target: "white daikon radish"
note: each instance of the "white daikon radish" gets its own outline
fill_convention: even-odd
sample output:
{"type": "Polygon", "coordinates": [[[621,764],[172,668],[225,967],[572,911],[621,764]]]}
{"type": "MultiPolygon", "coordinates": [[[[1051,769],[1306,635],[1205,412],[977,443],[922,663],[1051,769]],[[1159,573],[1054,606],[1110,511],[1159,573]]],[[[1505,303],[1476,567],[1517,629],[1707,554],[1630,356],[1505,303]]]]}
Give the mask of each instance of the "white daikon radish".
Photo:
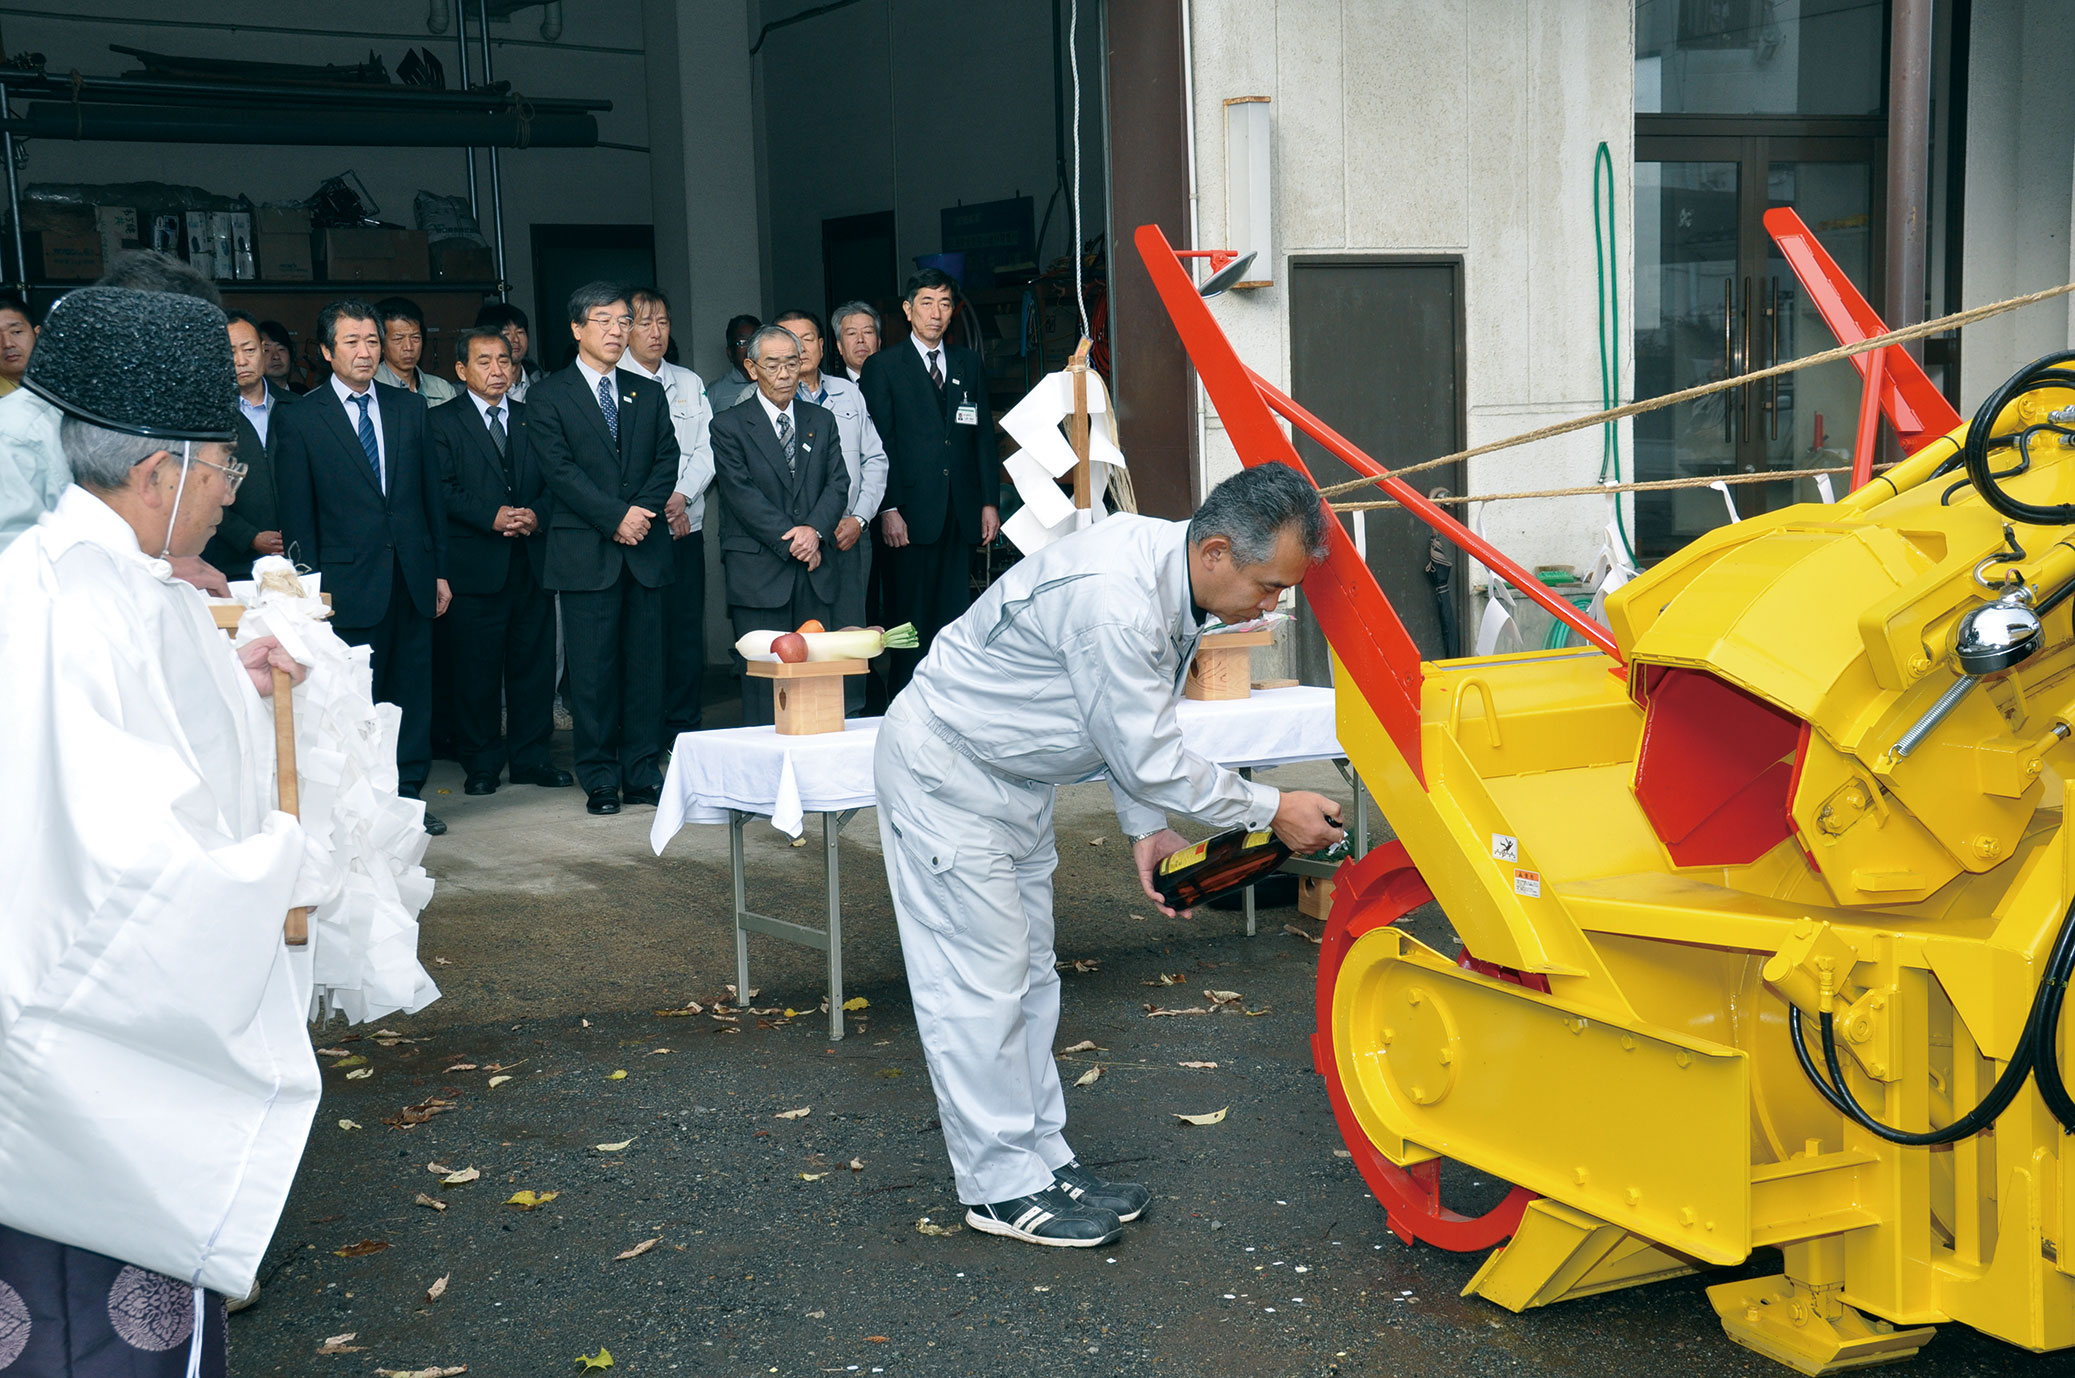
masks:
{"type": "Polygon", "coordinates": [[[737,641],[735,649],[744,659],[772,663],[798,663],[809,658],[805,643],[800,634],[791,632],[758,630],[746,634],[737,641]]]}
{"type": "Polygon", "coordinates": [[[807,661],[812,662],[852,659],[872,659],[887,649],[912,649],[918,645],[918,639],[912,623],[887,631],[863,628],[807,633],[802,634],[807,646],[807,661]]]}

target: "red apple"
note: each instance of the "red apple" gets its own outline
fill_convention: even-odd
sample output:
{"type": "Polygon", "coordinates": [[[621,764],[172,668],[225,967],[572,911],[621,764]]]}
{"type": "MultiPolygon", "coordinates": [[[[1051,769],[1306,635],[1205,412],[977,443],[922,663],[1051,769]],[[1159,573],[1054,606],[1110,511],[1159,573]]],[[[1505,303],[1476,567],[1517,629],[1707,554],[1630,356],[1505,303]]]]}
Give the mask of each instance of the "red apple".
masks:
{"type": "Polygon", "coordinates": [[[786,633],[774,639],[771,649],[782,663],[804,663],[808,657],[808,648],[804,637],[798,633],[786,633]]]}

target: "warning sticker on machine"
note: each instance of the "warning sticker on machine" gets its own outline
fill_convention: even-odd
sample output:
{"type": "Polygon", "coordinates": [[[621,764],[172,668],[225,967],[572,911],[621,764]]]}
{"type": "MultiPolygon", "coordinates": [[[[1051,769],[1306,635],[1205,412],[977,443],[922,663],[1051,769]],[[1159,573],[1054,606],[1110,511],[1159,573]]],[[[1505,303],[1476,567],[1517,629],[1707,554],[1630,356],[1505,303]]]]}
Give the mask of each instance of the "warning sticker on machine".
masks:
{"type": "Polygon", "coordinates": [[[1541,877],[1538,871],[1515,868],[1513,887],[1517,895],[1539,898],[1541,894],[1541,877]]]}
{"type": "Polygon", "coordinates": [[[1517,836],[1494,833],[1492,837],[1492,855],[1495,860],[1511,863],[1519,860],[1517,836]]]}

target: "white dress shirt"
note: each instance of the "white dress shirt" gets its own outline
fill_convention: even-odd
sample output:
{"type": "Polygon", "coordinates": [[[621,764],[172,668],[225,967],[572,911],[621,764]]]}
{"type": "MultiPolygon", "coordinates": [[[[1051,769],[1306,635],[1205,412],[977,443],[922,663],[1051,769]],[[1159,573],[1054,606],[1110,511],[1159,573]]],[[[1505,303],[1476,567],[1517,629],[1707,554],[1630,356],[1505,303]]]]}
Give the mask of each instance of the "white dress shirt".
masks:
{"type": "MultiPolygon", "coordinates": [[[[795,443],[795,472],[797,468],[797,450],[799,439],[797,418],[790,403],[782,410],[774,405],[759,387],[754,393],[772,427],[775,438],[778,434],[778,418],[784,416],[792,430],[795,443]]],[[[780,447],[782,453],[784,446],[781,438],[780,447]]]]}
{"type": "Polygon", "coordinates": [[[599,406],[601,417],[604,413],[603,405],[598,402],[599,385],[601,381],[607,382],[614,390],[616,409],[618,405],[618,386],[616,377],[617,367],[610,373],[601,373],[593,369],[580,353],[576,359],[575,363],[586,382],[588,394],[593,404],[599,406]]]}
{"type": "Polygon", "coordinates": [[[939,373],[949,382],[948,350],[941,337],[935,346],[925,346],[917,335],[911,333],[908,338],[918,354],[922,356],[926,373],[933,353],[936,357],[939,373]]]}
{"type": "Polygon", "coordinates": [[[508,444],[512,424],[511,399],[508,392],[501,401],[493,403],[482,397],[471,389],[464,389],[465,394],[475,406],[487,432],[490,425],[490,413],[494,408],[498,414],[498,421],[505,428],[508,444]]]}
{"type": "Polygon", "coordinates": [[[830,410],[835,419],[849,478],[849,500],[845,515],[856,517],[861,523],[869,524],[877,514],[887,483],[889,461],[860,389],[848,379],[823,372],[820,376],[821,387],[818,393],[810,393],[803,385],[797,397],[830,410]]]}
{"type": "Polygon", "coordinates": [[[660,359],[657,373],[649,372],[630,352],[625,363],[635,371],[655,379],[665,392],[679,451],[678,472],[673,491],[683,495],[691,531],[701,531],[707,491],[714,479],[715,469],[709,433],[712,411],[703,382],[689,369],[660,359]]]}
{"type": "Polygon", "coordinates": [[[330,379],[331,386],[344,405],[349,429],[357,435],[360,416],[360,407],[356,399],[363,396],[371,399],[367,412],[376,439],[379,477],[382,491],[387,494],[386,451],[378,390],[371,382],[363,393],[355,393],[335,372],[330,379]]]}

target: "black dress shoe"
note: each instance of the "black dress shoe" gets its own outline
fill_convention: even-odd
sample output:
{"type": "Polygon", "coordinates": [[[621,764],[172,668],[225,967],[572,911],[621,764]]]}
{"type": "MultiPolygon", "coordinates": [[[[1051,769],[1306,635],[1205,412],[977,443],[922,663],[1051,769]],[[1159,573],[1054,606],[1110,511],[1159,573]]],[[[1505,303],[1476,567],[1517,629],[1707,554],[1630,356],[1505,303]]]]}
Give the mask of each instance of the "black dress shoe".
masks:
{"type": "Polygon", "coordinates": [[[435,836],[444,835],[448,830],[447,826],[439,817],[427,811],[423,817],[423,825],[425,833],[435,836]]]}
{"type": "Polygon", "coordinates": [[[587,807],[589,813],[595,815],[608,815],[617,814],[621,808],[618,790],[612,789],[602,789],[588,792],[587,807]]]}
{"type": "Polygon", "coordinates": [[[472,796],[482,796],[494,794],[499,787],[499,777],[493,773],[468,775],[464,785],[464,794],[472,796]]]}
{"type": "Polygon", "coordinates": [[[534,768],[512,768],[509,772],[510,782],[516,784],[531,784],[544,787],[556,788],[567,787],[575,783],[573,774],[550,765],[534,768]]]}
{"type": "Polygon", "coordinates": [[[658,806],[660,801],[660,789],[650,787],[648,788],[630,788],[623,791],[623,799],[626,804],[635,805],[658,806]]]}
{"type": "Polygon", "coordinates": [[[1028,1243],[1056,1247],[1099,1247],[1122,1236],[1122,1223],[1113,1211],[1072,1199],[1057,1183],[1037,1193],[1003,1202],[969,1207],[965,1222],[979,1231],[1006,1236],[1028,1243]]]}
{"type": "Polygon", "coordinates": [[[1150,1190],[1142,1184],[1104,1181],[1075,1159],[1055,1170],[1055,1186],[1081,1204],[1106,1209],[1116,1214],[1121,1222],[1128,1223],[1139,1219],[1151,1202],[1150,1190]]]}

